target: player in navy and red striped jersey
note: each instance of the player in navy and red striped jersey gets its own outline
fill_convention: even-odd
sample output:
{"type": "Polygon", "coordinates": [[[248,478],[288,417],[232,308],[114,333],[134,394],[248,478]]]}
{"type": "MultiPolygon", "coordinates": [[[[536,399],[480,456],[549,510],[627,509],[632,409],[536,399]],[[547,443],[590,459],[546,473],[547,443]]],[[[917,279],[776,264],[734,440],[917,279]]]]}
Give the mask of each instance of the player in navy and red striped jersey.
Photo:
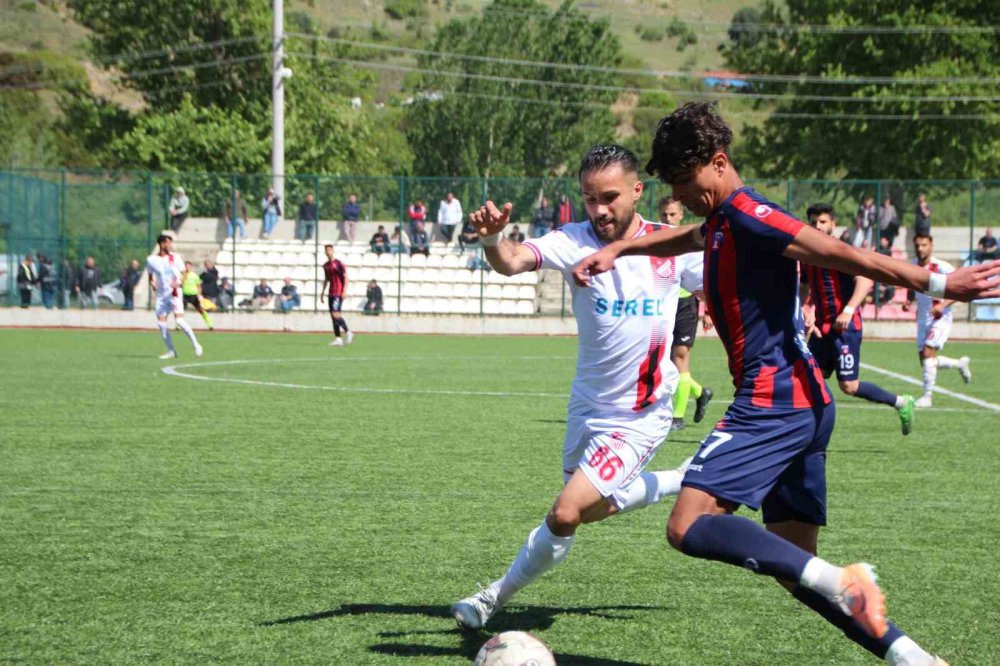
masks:
{"type": "Polygon", "coordinates": [[[328,244],[324,246],[327,262],[323,264],[324,282],[320,294],[320,301],[327,297],[335,337],[330,346],[341,346],[352,343],[353,333],[349,331],[348,326],[341,313],[343,298],[347,284],[347,272],[346,267],[339,259],[335,259],[333,245],[328,244]],[[341,330],[345,335],[343,339],[341,336],[341,330]]]}
{"type": "Polygon", "coordinates": [[[959,300],[1000,296],[1000,262],[964,268],[942,277],[914,265],[871,252],[861,252],[807,226],[750,188],[745,187],[727,152],[733,133],[709,103],[687,103],[659,122],[646,171],[672,186],[672,195],[706,222],[610,243],[574,267],[574,279],[582,286],[589,285],[593,276],[613,269],[617,258],[636,254],[669,257],[703,249],[705,254],[704,290],[708,309],[726,349],[736,392],[729,410],[702,445],[689,467],[666,529],[670,544],[687,555],[730,563],[776,578],[800,600],[872,653],[896,665],[922,666],[941,663],[885,619],[885,600],[867,564],[837,567],[816,556],[819,527],[825,523],[826,495],[825,452],[834,422],[834,404],[820,371],[806,344],[798,296],[800,261],[959,300]],[[766,528],[733,513],[741,504],[762,509],[766,528]]]}
{"type": "MultiPolygon", "coordinates": [[[[836,270],[803,263],[800,268],[802,282],[808,286],[808,307],[802,308],[808,345],[825,377],[830,377],[835,371],[841,391],[848,395],[894,407],[899,415],[903,435],[908,435],[912,428],[915,401],[912,396],[894,394],[871,382],[859,381],[863,329],[860,308],[875,283],[866,277],[849,275],[836,270]]],[[[836,221],[832,206],[818,202],[807,209],[809,225],[832,237],[836,221]]]]}

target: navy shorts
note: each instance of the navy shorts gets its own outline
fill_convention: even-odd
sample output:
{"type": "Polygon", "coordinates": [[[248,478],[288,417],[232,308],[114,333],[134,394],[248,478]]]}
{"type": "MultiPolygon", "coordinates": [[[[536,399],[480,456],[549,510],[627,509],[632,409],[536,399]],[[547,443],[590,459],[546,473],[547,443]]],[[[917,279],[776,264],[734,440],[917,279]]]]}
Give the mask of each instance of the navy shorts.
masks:
{"type": "Polygon", "coordinates": [[[327,301],[328,299],[329,311],[332,313],[336,312],[337,313],[341,312],[342,302],[342,296],[337,296],[329,295],[327,301]]]}
{"type": "Polygon", "coordinates": [[[826,524],[826,484],[825,473],[826,451],[835,422],[835,403],[808,409],[780,409],[756,407],[741,400],[732,404],[723,418],[701,444],[685,475],[683,485],[700,489],[718,498],[744,505],[754,510],[762,508],[765,523],[795,520],[821,526],[826,524]]]}
{"type": "Polygon", "coordinates": [[[808,345],[825,377],[830,377],[835,371],[838,381],[853,381],[859,378],[861,344],[863,335],[861,330],[856,330],[851,326],[839,334],[832,330],[827,334],[820,338],[813,336],[809,339],[808,345]]]}

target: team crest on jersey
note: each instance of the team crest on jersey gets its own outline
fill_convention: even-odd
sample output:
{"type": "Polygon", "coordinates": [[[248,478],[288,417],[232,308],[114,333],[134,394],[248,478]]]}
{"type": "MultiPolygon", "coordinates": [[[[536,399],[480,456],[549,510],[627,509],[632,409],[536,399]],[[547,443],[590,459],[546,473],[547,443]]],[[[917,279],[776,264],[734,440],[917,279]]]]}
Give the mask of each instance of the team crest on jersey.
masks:
{"type": "Polygon", "coordinates": [[[654,262],[655,266],[655,272],[657,276],[664,278],[668,280],[674,280],[676,273],[675,257],[670,257],[660,262],[654,262]]]}
{"type": "Polygon", "coordinates": [[[850,353],[850,347],[846,345],[842,345],[841,350],[841,355],[845,355],[850,353]]]}
{"type": "Polygon", "coordinates": [[[759,204],[754,210],[754,215],[761,219],[765,218],[773,212],[773,208],[763,204],[759,204]]]}
{"type": "Polygon", "coordinates": [[[714,233],[712,243],[711,250],[719,250],[722,244],[724,237],[723,232],[719,231],[714,233]]]}

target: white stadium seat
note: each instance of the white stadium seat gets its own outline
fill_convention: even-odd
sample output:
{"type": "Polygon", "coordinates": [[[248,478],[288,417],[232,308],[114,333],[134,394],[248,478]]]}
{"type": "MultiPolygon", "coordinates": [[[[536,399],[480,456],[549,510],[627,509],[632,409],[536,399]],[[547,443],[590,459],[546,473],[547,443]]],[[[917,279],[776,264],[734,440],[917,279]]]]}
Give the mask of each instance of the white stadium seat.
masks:
{"type": "Polygon", "coordinates": [[[455,298],[467,298],[470,293],[470,289],[469,285],[462,283],[454,283],[452,286],[452,296],[455,298]]]}
{"type": "Polygon", "coordinates": [[[527,285],[523,285],[518,288],[518,298],[525,299],[534,299],[536,296],[536,289],[532,286],[527,285]]]}
{"type": "Polygon", "coordinates": [[[463,309],[466,314],[473,314],[478,315],[480,312],[480,304],[478,299],[467,299],[464,303],[463,309]]]}
{"type": "Polygon", "coordinates": [[[433,302],[433,312],[444,314],[451,312],[451,298],[435,298],[433,302]]]}
{"type": "Polygon", "coordinates": [[[510,300],[505,299],[500,302],[500,313],[506,315],[512,315],[516,313],[516,301],[510,300]]]}
{"type": "Polygon", "coordinates": [[[442,257],[442,268],[463,268],[467,265],[465,259],[461,255],[449,254],[442,257]]]}
{"type": "Polygon", "coordinates": [[[501,309],[500,300],[487,299],[483,303],[483,312],[489,315],[500,314],[501,309]]]}
{"type": "Polygon", "coordinates": [[[505,299],[517,299],[518,297],[519,289],[517,285],[510,284],[506,284],[502,286],[502,297],[505,299]]]}
{"type": "Polygon", "coordinates": [[[453,294],[453,290],[452,285],[445,283],[438,283],[434,285],[434,293],[436,297],[443,298],[451,298],[453,294]]]}
{"type": "Polygon", "coordinates": [[[531,315],[535,314],[535,306],[533,301],[527,300],[520,300],[516,302],[516,314],[521,315],[531,315]]]}
{"type": "Polygon", "coordinates": [[[503,288],[499,285],[492,284],[488,284],[485,288],[484,297],[487,299],[499,299],[503,297],[503,288]]]}
{"type": "Polygon", "coordinates": [[[374,267],[378,265],[378,257],[375,253],[367,252],[362,257],[361,265],[367,267],[374,267]]]}
{"type": "Polygon", "coordinates": [[[431,254],[427,259],[427,266],[429,267],[440,268],[443,264],[443,259],[441,255],[437,254],[431,254]]]}
{"type": "Polygon", "coordinates": [[[415,254],[410,257],[410,265],[414,267],[422,267],[426,266],[427,261],[427,257],[421,254],[415,254]]]}
{"type": "Polygon", "coordinates": [[[436,293],[436,285],[428,282],[424,282],[420,284],[419,291],[419,295],[423,298],[431,298],[435,297],[436,293]]]}
{"type": "Polygon", "coordinates": [[[428,282],[438,282],[441,277],[441,270],[438,268],[429,267],[424,270],[423,281],[428,282]]]}
{"type": "Polygon", "coordinates": [[[378,258],[378,265],[388,267],[392,266],[393,267],[397,265],[397,259],[399,255],[395,255],[388,253],[381,253],[378,258]]]}
{"type": "Polygon", "coordinates": [[[418,296],[420,290],[418,284],[413,282],[406,282],[402,284],[401,292],[404,298],[404,299],[411,298],[418,296]]]}

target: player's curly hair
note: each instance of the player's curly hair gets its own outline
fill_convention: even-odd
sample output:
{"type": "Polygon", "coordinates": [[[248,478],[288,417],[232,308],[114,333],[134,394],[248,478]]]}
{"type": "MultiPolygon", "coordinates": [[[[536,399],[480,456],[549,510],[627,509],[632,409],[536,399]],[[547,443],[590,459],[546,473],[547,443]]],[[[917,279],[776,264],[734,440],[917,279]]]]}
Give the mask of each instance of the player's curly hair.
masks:
{"type": "Polygon", "coordinates": [[[689,102],[659,121],[653,141],[652,156],[646,166],[647,173],[669,184],[680,174],[708,163],[718,151],[727,152],[732,138],[732,131],[716,110],[716,104],[712,102],[689,102]]]}
{"type": "Polygon", "coordinates": [[[614,144],[606,144],[593,146],[586,154],[581,161],[578,173],[579,178],[585,173],[603,170],[614,164],[619,164],[625,173],[638,173],[638,157],[630,150],[620,145],[614,144]]]}

